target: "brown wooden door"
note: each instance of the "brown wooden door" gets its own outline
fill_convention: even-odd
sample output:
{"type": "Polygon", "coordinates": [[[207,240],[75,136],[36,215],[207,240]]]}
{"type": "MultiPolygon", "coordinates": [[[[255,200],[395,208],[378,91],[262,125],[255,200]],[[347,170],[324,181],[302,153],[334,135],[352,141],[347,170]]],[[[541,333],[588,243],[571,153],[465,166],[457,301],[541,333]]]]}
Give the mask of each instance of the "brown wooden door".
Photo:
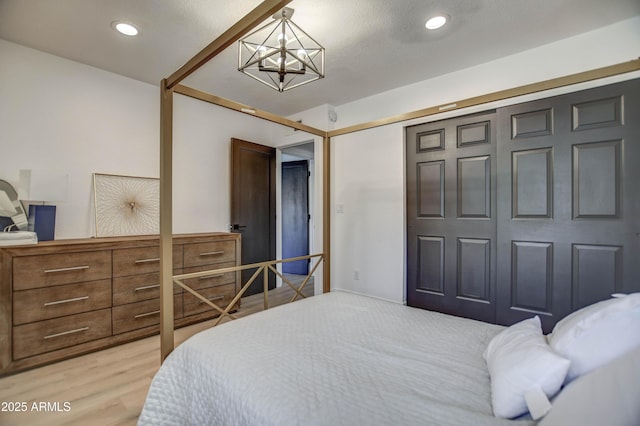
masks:
{"type": "MultiPolygon", "coordinates": [[[[231,224],[232,232],[239,232],[242,236],[242,247],[241,260],[243,265],[275,259],[276,247],[275,208],[275,176],[275,149],[254,143],[232,138],[231,143],[231,224]]],[[[262,292],[263,286],[263,281],[261,276],[247,291],[245,295],[262,292]]],[[[241,273],[243,286],[250,278],[255,270],[246,270],[241,273]]],[[[269,288],[275,288],[275,277],[270,273],[269,288]]]]}

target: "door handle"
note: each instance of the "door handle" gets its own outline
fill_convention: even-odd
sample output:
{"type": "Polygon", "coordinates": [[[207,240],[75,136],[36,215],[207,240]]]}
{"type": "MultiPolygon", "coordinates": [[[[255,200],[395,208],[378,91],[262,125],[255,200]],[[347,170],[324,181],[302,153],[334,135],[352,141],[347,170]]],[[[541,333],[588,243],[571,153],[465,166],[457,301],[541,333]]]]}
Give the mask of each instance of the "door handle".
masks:
{"type": "Polygon", "coordinates": [[[246,228],[246,225],[245,225],[234,224],[230,225],[230,230],[237,230],[246,228]]]}

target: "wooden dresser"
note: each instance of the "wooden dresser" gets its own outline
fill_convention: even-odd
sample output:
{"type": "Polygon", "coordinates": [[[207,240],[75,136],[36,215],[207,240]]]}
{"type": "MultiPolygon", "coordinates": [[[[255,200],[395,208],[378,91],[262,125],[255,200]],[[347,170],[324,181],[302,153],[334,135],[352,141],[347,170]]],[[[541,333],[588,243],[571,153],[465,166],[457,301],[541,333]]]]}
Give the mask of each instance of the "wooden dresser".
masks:
{"type": "MultiPolygon", "coordinates": [[[[159,238],[154,236],[43,241],[37,245],[0,248],[0,375],[7,374],[159,333],[159,238]]],[[[173,239],[173,267],[176,274],[202,271],[238,265],[240,261],[240,235],[225,233],[175,235],[173,239]]],[[[240,288],[239,273],[232,272],[188,280],[184,282],[223,308],[228,304],[240,288]]],[[[190,294],[174,285],[174,314],[177,327],[216,317],[219,313],[190,294]]]]}

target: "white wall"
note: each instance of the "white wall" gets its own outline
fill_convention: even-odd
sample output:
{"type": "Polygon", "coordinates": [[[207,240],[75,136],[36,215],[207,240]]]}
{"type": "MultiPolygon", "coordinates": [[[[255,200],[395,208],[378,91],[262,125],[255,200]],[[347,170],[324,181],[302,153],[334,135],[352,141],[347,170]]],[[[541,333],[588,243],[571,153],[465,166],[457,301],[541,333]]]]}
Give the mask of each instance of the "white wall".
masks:
{"type": "Polygon", "coordinates": [[[0,178],[8,181],[16,186],[20,169],[35,169],[63,171],[69,174],[68,200],[57,205],[56,237],[64,238],[92,236],[93,220],[90,208],[93,172],[146,176],[158,176],[159,105],[157,101],[159,91],[151,86],[0,40],[0,160],[0,178]]]}
{"type": "MultiPolygon", "coordinates": [[[[333,138],[331,146],[331,229],[332,288],[362,293],[398,302],[405,301],[405,246],[404,151],[403,126],[428,121],[424,119],[408,123],[396,124],[333,138]],[[358,270],[359,280],[354,279],[358,270]],[[340,207],[344,213],[336,213],[340,207]]],[[[452,102],[474,96],[627,61],[638,57],[640,44],[640,18],[634,18],[602,29],[468,69],[337,107],[338,128],[452,102]]],[[[517,101],[513,100],[461,111],[440,114],[429,119],[434,120],[495,107],[517,101]]],[[[628,75],[580,85],[580,89],[633,77],[640,77],[640,72],[628,75]]],[[[522,101],[544,96],[539,94],[518,99],[522,101]]],[[[554,95],[564,90],[557,90],[543,95],[554,95]]]]}
{"type": "MultiPolygon", "coordinates": [[[[70,176],[67,202],[57,203],[56,239],[81,238],[94,236],[92,177],[93,172],[152,177],[159,177],[159,88],[101,70],[0,40],[0,168],[0,177],[16,186],[20,169],[65,171],[70,176]]],[[[229,222],[229,141],[232,136],[264,144],[273,144],[275,128],[269,123],[202,102],[176,95],[174,109],[174,229],[175,233],[223,231],[229,222]]]]}
{"type": "Polygon", "coordinates": [[[635,17],[603,28],[473,67],[358,100],[354,102],[336,107],[338,118],[335,128],[341,128],[429,107],[448,104],[462,99],[520,86],[531,83],[581,72],[636,59],[640,56],[640,17],[635,17]]]}
{"type": "Polygon", "coordinates": [[[174,126],[173,191],[174,233],[213,231],[227,231],[230,223],[230,138],[236,138],[270,146],[274,145],[273,140],[279,126],[251,116],[176,94],[174,105],[174,126]]]}
{"type": "MultiPolygon", "coordinates": [[[[335,109],[332,105],[324,104],[298,113],[288,117],[290,119],[294,121],[300,121],[304,124],[318,129],[327,130],[333,130],[335,127],[335,122],[331,121],[329,117],[331,112],[335,113],[335,109]]],[[[285,132],[288,137],[294,136],[292,137],[296,140],[295,133],[292,129],[285,132]]]]}
{"type": "Polygon", "coordinates": [[[355,133],[332,141],[331,152],[331,194],[332,198],[331,215],[331,287],[401,302],[403,295],[404,248],[403,155],[402,135],[399,126],[388,126],[355,133]]]}

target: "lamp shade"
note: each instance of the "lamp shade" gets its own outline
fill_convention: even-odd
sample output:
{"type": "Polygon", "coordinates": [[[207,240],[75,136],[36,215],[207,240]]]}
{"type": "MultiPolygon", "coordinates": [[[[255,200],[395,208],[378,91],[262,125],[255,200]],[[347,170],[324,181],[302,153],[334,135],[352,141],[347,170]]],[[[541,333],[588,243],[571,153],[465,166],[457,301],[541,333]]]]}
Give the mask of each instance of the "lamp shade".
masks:
{"type": "Polygon", "coordinates": [[[11,200],[5,191],[0,190],[0,216],[10,217],[16,214],[17,212],[11,200]]]}

